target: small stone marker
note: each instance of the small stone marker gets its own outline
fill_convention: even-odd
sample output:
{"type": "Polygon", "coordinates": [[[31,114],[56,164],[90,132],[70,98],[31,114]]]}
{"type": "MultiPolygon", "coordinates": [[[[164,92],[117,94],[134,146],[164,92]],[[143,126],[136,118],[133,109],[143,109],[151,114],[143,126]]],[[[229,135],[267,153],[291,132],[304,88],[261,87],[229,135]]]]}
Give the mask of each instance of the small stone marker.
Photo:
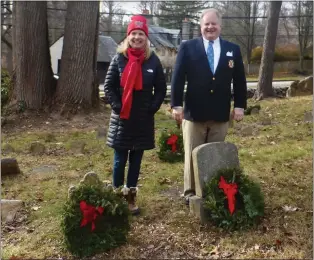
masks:
{"type": "Polygon", "coordinates": [[[190,212],[196,216],[200,219],[203,224],[206,220],[203,211],[203,201],[204,191],[203,193],[204,184],[210,180],[215,175],[218,170],[226,168],[239,167],[239,163],[238,152],[237,148],[234,144],[226,142],[215,142],[201,145],[195,148],[192,153],[195,181],[195,189],[196,195],[191,197],[190,198],[190,212]]]}
{"type": "Polygon", "coordinates": [[[304,116],[304,121],[307,122],[313,122],[313,115],[311,110],[310,112],[306,112],[304,116]]]}
{"type": "MultiPolygon", "coordinates": [[[[83,178],[79,183],[78,185],[81,186],[83,185],[87,186],[91,186],[103,188],[107,186],[107,185],[102,182],[99,178],[97,174],[95,172],[91,171],[91,172],[86,173],[83,178]]],[[[68,190],[68,196],[71,200],[71,196],[76,189],[76,186],[72,185],[71,184],[68,190]]]]}
{"type": "Polygon", "coordinates": [[[45,142],[56,142],[57,141],[55,136],[51,133],[47,133],[45,136],[45,142]]]}
{"type": "Polygon", "coordinates": [[[22,173],[21,172],[18,165],[17,160],[13,158],[3,158],[5,159],[1,159],[1,176],[12,175],[16,175],[20,173],[22,173]]]}
{"type": "Polygon", "coordinates": [[[259,113],[259,109],[255,107],[253,108],[252,109],[250,113],[252,115],[260,114],[259,113]]]}
{"type": "Polygon", "coordinates": [[[98,128],[97,133],[97,139],[105,138],[107,134],[107,132],[105,128],[98,128]]]}
{"type": "Polygon", "coordinates": [[[24,203],[20,200],[13,200],[1,199],[1,220],[7,223],[9,223],[13,221],[15,217],[17,212],[22,208],[23,204],[24,203]]]}
{"type": "Polygon", "coordinates": [[[241,131],[242,136],[249,136],[253,135],[254,129],[252,126],[246,126],[242,128],[241,131]]]}
{"type": "Polygon", "coordinates": [[[39,142],[35,142],[31,144],[30,148],[30,152],[34,155],[41,155],[45,153],[45,146],[39,142]]]}
{"type": "Polygon", "coordinates": [[[3,153],[11,153],[15,152],[15,149],[9,144],[5,144],[2,150],[3,153]]]}
{"type": "Polygon", "coordinates": [[[70,148],[72,152],[80,154],[84,154],[85,150],[86,143],[83,141],[74,141],[70,144],[70,148]]]}

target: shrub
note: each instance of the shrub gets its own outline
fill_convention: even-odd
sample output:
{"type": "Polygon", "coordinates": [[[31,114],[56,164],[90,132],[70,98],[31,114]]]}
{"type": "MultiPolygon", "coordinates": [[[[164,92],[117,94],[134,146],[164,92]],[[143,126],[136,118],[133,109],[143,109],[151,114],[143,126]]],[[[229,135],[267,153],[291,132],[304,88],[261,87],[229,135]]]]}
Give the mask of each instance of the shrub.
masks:
{"type": "MultiPolygon", "coordinates": [[[[299,51],[297,48],[293,47],[281,47],[275,49],[274,61],[278,62],[283,61],[295,61],[299,60],[299,51]]],[[[263,47],[260,46],[255,48],[252,51],[251,58],[251,62],[256,63],[260,63],[261,61],[262,54],[263,50],[263,47]]]]}

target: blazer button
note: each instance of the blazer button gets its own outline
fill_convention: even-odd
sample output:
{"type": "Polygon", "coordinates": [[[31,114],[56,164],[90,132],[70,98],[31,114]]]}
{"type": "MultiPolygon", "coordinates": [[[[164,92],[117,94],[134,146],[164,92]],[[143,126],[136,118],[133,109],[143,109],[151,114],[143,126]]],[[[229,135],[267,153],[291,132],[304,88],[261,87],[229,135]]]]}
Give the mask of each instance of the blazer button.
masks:
{"type": "Polygon", "coordinates": [[[213,93],[215,91],[212,90],[209,92],[213,93]]]}
{"type": "Polygon", "coordinates": [[[211,78],[214,80],[215,80],[215,77],[211,78]]]}

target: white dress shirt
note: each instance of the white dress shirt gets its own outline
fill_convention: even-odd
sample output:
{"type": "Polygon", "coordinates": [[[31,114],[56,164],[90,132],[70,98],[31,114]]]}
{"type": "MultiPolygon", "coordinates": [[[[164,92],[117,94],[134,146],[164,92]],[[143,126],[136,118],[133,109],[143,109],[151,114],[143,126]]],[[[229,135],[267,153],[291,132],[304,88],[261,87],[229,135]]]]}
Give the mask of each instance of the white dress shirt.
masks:
{"type": "MultiPolygon", "coordinates": [[[[221,50],[220,43],[220,39],[219,37],[215,40],[214,41],[213,45],[214,55],[214,73],[215,73],[217,68],[220,56],[221,50]]],[[[208,40],[203,37],[203,41],[206,54],[207,53],[209,42],[209,40],[208,40]]]]}

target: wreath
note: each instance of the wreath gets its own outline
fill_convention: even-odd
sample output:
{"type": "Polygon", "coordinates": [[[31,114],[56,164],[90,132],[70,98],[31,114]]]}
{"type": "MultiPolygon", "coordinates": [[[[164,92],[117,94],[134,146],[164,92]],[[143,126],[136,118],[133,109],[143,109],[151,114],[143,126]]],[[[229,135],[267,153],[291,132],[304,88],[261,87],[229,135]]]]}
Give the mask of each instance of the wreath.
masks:
{"type": "Polygon", "coordinates": [[[254,226],[259,223],[264,213],[264,198],[259,185],[247,177],[240,168],[228,168],[226,169],[222,169],[217,172],[217,175],[205,184],[204,193],[204,208],[205,216],[218,227],[229,230],[239,230],[248,228],[254,226]]]}
{"type": "Polygon", "coordinates": [[[160,160],[167,162],[176,162],[183,161],[184,159],[184,154],[183,139],[182,132],[179,128],[174,130],[164,130],[161,134],[158,141],[159,147],[158,156],[160,160]]]}
{"type": "Polygon", "coordinates": [[[121,196],[113,192],[112,188],[103,188],[92,186],[87,186],[83,185],[72,191],[71,199],[68,199],[63,208],[62,221],[61,225],[66,247],[72,254],[82,257],[89,256],[117,247],[125,243],[128,232],[130,228],[129,223],[129,212],[126,203],[121,196]]]}

